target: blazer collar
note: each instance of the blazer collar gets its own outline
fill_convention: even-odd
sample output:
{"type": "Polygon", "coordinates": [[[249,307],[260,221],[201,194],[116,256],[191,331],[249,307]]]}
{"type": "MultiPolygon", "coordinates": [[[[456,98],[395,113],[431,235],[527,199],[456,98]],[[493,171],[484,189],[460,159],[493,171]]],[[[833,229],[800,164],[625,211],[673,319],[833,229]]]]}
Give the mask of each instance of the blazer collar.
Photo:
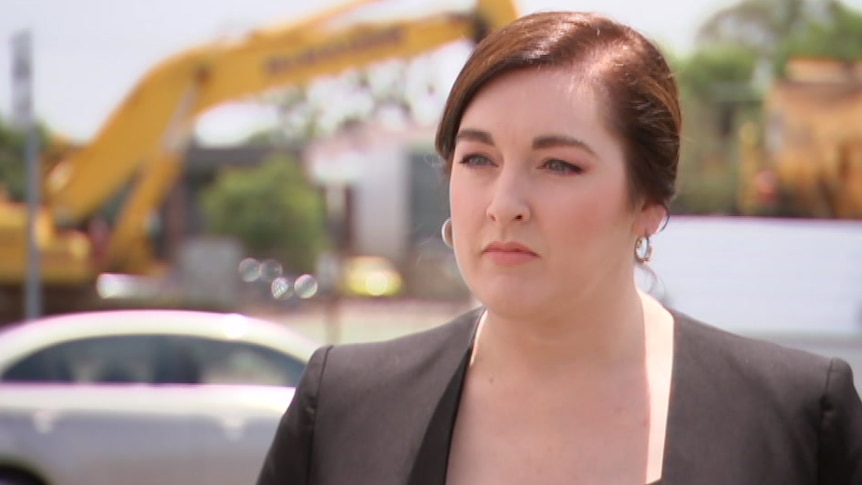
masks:
{"type": "Polygon", "coordinates": [[[715,477],[704,473],[703,461],[715,452],[711,445],[713,441],[709,437],[717,436],[716,430],[720,430],[728,424],[722,421],[723,413],[716,412],[716,406],[724,406],[727,402],[727,395],[713,385],[717,365],[713,360],[715,341],[707,335],[709,331],[707,326],[683,313],[669,309],[674,318],[674,351],[669,404],[661,485],[704,485],[713,483],[715,477]]]}
{"type": "MultiPolygon", "coordinates": [[[[450,340],[452,344],[446,346],[437,363],[440,367],[438,372],[434,373],[434,382],[427,382],[425,399],[418,404],[420,415],[429,417],[418,421],[426,425],[423,429],[415,430],[412,434],[421,438],[416,456],[414,460],[406,484],[411,485],[445,485],[450,444],[462,390],[479,320],[485,309],[478,308],[459,317],[451,323],[456,329],[450,340]]],[[[418,420],[409,420],[412,425],[418,420]]]]}

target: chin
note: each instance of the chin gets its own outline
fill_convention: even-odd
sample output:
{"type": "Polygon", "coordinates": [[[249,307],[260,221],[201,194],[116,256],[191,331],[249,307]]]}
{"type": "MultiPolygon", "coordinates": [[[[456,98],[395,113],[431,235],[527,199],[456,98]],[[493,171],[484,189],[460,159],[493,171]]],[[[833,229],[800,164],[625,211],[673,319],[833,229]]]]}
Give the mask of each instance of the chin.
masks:
{"type": "Polygon", "coordinates": [[[503,318],[520,319],[532,318],[548,310],[549,299],[536,288],[528,288],[522,283],[517,285],[499,284],[477,288],[473,293],[481,304],[491,312],[503,318]]]}

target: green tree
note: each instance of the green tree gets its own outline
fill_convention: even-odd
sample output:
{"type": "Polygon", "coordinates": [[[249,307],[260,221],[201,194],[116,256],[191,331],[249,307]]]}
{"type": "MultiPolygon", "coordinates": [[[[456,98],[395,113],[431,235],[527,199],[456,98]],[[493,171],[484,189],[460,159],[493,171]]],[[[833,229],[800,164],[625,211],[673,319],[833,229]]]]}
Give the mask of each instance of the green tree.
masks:
{"type": "Polygon", "coordinates": [[[734,5],[716,12],[698,30],[698,45],[702,47],[716,44],[737,46],[754,52],[760,61],[771,64],[773,72],[781,74],[787,59],[796,56],[810,56],[849,60],[862,58],[862,14],[836,0],[743,0],[734,5]]]}
{"type": "Polygon", "coordinates": [[[758,57],[750,50],[736,45],[726,44],[702,47],[687,57],[673,59],[673,67],[677,75],[684,115],[679,174],[679,193],[672,206],[674,213],[732,213],[736,211],[737,176],[735,158],[735,132],[742,121],[756,115],[759,96],[752,84],[758,57]]]}
{"type": "MultiPolygon", "coordinates": [[[[0,192],[5,191],[12,200],[23,201],[26,197],[26,150],[27,137],[24,131],[17,128],[0,118],[0,192]]],[[[52,134],[44,124],[37,124],[37,141],[40,159],[40,169],[43,174],[56,162],[65,150],[70,147],[71,143],[63,138],[52,134]]]]}
{"type": "Polygon", "coordinates": [[[290,146],[332,136],[356,123],[373,120],[396,124],[416,122],[421,124],[435,121],[445,101],[445,95],[448,91],[447,81],[437,75],[436,55],[432,53],[412,59],[391,59],[363,67],[353,68],[327,76],[321,76],[306,84],[289,86],[260,96],[261,103],[276,107],[278,114],[278,121],[276,126],[254,134],[246,141],[273,143],[290,146]]]}
{"type": "Polygon", "coordinates": [[[777,49],[775,63],[775,71],[781,76],[787,60],[793,57],[809,57],[835,59],[850,62],[862,59],[862,12],[856,11],[839,2],[830,2],[829,7],[829,14],[826,19],[812,19],[801,29],[789,36],[780,43],[777,49]]]}
{"type": "Polygon", "coordinates": [[[733,5],[717,11],[701,25],[698,31],[698,43],[702,46],[714,44],[734,44],[755,52],[762,59],[767,59],[773,56],[781,42],[796,30],[802,28],[813,18],[821,18],[828,14],[828,4],[830,0],[742,0],[733,5]]]}
{"type": "Polygon", "coordinates": [[[704,47],[697,50],[688,58],[676,61],[677,78],[683,95],[692,97],[701,102],[710,102],[718,100],[730,100],[751,95],[751,85],[757,64],[756,54],[743,46],[732,44],[718,44],[704,47]]]}
{"type": "Polygon", "coordinates": [[[314,271],[318,255],[326,247],[325,216],[323,201],[314,186],[308,182],[299,163],[294,158],[284,155],[278,155],[270,158],[258,167],[251,169],[231,169],[220,174],[214,184],[204,192],[203,202],[209,233],[235,237],[242,242],[251,254],[258,257],[271,257],[280,261],[288,271],[303,272],[314,271]]]}
{"type": "Polygon", "coordinates": [[[23,200],[25,196],[25,138],[23,134],[0,119],[0,191],[5,190],[13,200],[23,200]]]}

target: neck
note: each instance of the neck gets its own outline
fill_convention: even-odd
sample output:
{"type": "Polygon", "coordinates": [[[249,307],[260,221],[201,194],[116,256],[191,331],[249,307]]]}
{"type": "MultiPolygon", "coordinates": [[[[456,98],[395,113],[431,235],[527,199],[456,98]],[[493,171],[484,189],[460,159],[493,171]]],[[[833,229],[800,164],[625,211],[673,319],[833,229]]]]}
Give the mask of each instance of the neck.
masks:
{"type": "Polygon", "coordinates": [[[645,314],[653,311],[649,305],[650,297],[640,293],[633,280],[623,291],[592,292],[571,302],[557,311],[531,317],[527,319],[497,314],[488,309],[477,343],[476,360],[487,366],[522,369],[526,372],[552,375],[559,370],[568,374],[574,369],[595,375],[596,369],[609,370],[631,363],[643,363],[645,349],[645,314]]]}

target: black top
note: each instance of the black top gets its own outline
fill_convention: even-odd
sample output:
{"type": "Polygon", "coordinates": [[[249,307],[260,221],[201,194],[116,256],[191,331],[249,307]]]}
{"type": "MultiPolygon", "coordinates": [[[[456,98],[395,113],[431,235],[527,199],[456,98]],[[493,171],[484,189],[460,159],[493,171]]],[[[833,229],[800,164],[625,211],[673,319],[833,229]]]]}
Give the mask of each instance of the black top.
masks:
{"type": "MultiPolygon", "coordinates": [[[[854,387],[850,367],[842,360],[822,357],[722,331],[674,311],[675,324],[673,366],[661,485],[862,485],[862,403],[854,387]]],[[[476,310],[434,329],[385,342],[323,347],[312,356],[294,397],[279,426],[260,473],[257,485],[444,485],[455,419],[480,311],[476,310]]]]}

